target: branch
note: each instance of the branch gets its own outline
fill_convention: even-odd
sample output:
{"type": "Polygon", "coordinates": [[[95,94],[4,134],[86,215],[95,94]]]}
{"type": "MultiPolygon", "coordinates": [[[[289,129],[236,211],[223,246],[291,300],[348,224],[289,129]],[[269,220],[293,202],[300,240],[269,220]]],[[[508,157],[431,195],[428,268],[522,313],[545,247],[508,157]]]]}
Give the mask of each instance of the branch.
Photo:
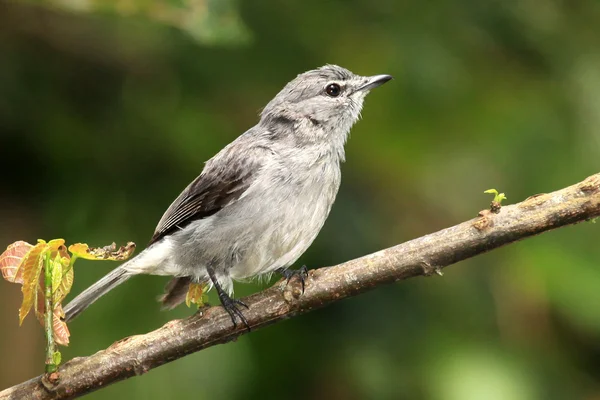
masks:
{"type": "MultiPolygon", "coordinates": [[[[423,237],[335,266],[310,271],[305,293],[301,294],[300,284],[286,285],[284,280],[270,288],[248,297],[244,301],[251,307],[243,312],[253,330],[327,305],[347,297],[356,295],[381,285],[418,276],[440,272],[441,268],[510,243],[563,226],[588,220],[600,216],[600,174],[596,174],[577,184],[552,193],[532,196],[521,203],[502,207],[497,214],[487,210],[480,212],[479,217],[423,237]]],[[[89,357],[75,358],[59,368],[58,375],[40,376],[0,392],[0,399],[64,399],[77,397],[121,380],[144,373],[159,366],[205,348],[230,341],[247,332],[241,323],[234,330],[229,316],[221,306],[203,308],[195,315],[185,319],[171,321],[153,332],[123,339],[89,357]]]]}

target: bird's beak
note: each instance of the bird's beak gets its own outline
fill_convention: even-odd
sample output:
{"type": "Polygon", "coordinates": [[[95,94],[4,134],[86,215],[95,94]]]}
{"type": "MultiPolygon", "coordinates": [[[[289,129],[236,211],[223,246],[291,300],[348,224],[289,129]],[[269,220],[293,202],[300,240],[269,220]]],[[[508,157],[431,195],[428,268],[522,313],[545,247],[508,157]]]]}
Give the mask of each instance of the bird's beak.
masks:
{"type": "Polygon", "coordinates": [[[382,75],[377,75],[367,78],[367,82],[361,86],[360,86],[355,90],[358,91],[362,91],[366,90],[367,91],[379,86],[394,78],[390,75],[384,74],[382,75]]]}

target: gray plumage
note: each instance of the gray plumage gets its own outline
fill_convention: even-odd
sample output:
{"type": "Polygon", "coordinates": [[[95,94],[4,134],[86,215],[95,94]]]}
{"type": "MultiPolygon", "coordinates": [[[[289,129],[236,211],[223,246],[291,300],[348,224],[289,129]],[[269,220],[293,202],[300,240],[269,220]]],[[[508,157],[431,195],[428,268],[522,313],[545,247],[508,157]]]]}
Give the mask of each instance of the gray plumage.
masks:
{"type": "Polygon", "coordinates": [[[328,65],[321,68],[303,73],[287,84],[263,110],[258,124],[240,136],[207,162],[202,172],[179,196],[167,210],[159,222],[149,246],[137,256],[120,266],[78,296],[65,307],[66,320],[72,319],[98,298],[133,275],[146,274],[175,276],[162,299],[168,309],[183,301],[190,282],[207,282],[218,290],[221,301],[235,322],[234,314],[247,323],[236,306],[244,304],[227,297],[233,293],[233,280],[245,280],[288,268],[306,251],[321,229],[330,211],[340,184],[340,163],[344,161],[344,145],[353,124],[359,119],[364,99],[369,90],[392,79],[388,74],[362,78],[339,66],[328,65]]]}

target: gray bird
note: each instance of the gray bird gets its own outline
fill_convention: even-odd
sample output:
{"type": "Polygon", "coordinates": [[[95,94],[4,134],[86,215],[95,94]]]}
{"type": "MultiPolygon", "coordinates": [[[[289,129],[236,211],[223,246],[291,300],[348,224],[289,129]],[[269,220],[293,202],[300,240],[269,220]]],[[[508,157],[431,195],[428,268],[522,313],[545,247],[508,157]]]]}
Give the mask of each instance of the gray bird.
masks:
{"type": "MultiPolygon", "coordinates": [[[[345,158],[344,146],[351,128],[359,118],[365,96],[373,89],[392,79],[391,75],[359,76],[339,66],[327,65],[299,75],[285,86],[262,111],[259,123],[244,133],[208,161],[200,175],[178,196],[161,218],[149,244],[140,254],[118,267],[72,300],[65,308],[65,320],[70,321],[100,297],[134,275],[145,274],[173,276],[162,299],[165,308],[171,308],[183,302],[190,282],[206,283],[217,290],[220,301],[236,326],[236,316],[249,328],[248,324],[240,308],[248,306],[233,297],[233,280],[245,280],[278,272],[289,279],[298,272],[287,269],[307,250],[323,226],[337,194],[341,179],[340,164],[345,158]]],[[[299,273],[304,285],[305,269],[299,273]]]]}

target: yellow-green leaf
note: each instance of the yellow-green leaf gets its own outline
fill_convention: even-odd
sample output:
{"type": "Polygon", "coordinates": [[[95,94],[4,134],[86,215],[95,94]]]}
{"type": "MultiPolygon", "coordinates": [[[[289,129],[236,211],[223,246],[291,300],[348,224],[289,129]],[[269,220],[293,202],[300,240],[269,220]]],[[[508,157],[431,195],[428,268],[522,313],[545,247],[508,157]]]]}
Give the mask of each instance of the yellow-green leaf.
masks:
{"type": "MultiPolygon", "coordinates": [[[[57,304],[61,303],[70,291],[73,283],[74,277],[74,273],[73,268],[69,268],[68,259],[62,257],[62,274],[61,279],[59,285],[53,295],[53,303],[57,304]]],[[[55,290],[54,286],[52,290],[55,290]]]]}
{"type": "Polygon", "coordinates": [[[200,307],[204,305],[203,297],[205,284],[191,283],[188,290],[185,301],[187,306],[190,307],[192,303],[193,303],[200,307]]]}
{"type": "Polygon", "coordinates": [[[58,251],[60,247],[64,246],[65,242],[64,239],[52,239],[54,240],[50,240],[47,244],[49,250],[53,252],[54,252],[58,251]]]}
{"type": "Polygon", "coordinates": [[[69,250],[75,257],[91,260],[105,260],[122,261],[128,259],[135,250],[135,244],[132,242],[128,242],[126,246],[122,246],[118,249],[116,248],[116,244],[112,243],[111,245],[99,248],[90,248],[87,244],[79,243],[69,246],[69,250]]]}
{"type": "Polygon", "coordinates": [[[40,275],[42,271],[43,263],[43,254],[47,248],[47,244],[43,241],[39,241],[27,254],[23,260],[22,264],[23,272],[23,285],[22,289],[23,297],[23,301],[19,313],[20,325],[29,312],[32,306],[37,299],[37,292],[39,285],[40,275]]]}
{"type": "Polygon", "coordinates": [[[27,254],[34,246],[24,241],[18,241],[6,247],[8,248],[0,255],[0,272],[6,281],[23,284],[23,269],[22,264],[23,260],[27,254]]]}
{"type": "Polygon", "coordinates": [[[39,282],[37,286],[37,290],[35,296],[34,309],[36,317],[40,318],[43,326],[43,315],[45,308],[45,277],[43,273],[41,273],[39,278],[39,282]]]}
{"type": "Polygon", "coordinates": [[[62,357],[60,352],[59,351],[55,351],[52,356],[52,361],[56,366],[60,365],[62,357]]]}
{"type": "Polygon", "coordinates": [[[507,199],[507,196],[506,198],[505,193],[500,193],[495,189],[489,189],[483,192],[486,194],[493,194],[494,196],[494,200],[492,201],[496,202],[501,203],[502,201],[507,199]]]}
{"type": "Polygon", "coordinates": [[[52,274],[51,275],[52,293],[55,294],[60,285],[62,280],[63,274],[63,270],[62,265],[61,258],[58,253],[55,258],[50,261],[52,274]]]}

